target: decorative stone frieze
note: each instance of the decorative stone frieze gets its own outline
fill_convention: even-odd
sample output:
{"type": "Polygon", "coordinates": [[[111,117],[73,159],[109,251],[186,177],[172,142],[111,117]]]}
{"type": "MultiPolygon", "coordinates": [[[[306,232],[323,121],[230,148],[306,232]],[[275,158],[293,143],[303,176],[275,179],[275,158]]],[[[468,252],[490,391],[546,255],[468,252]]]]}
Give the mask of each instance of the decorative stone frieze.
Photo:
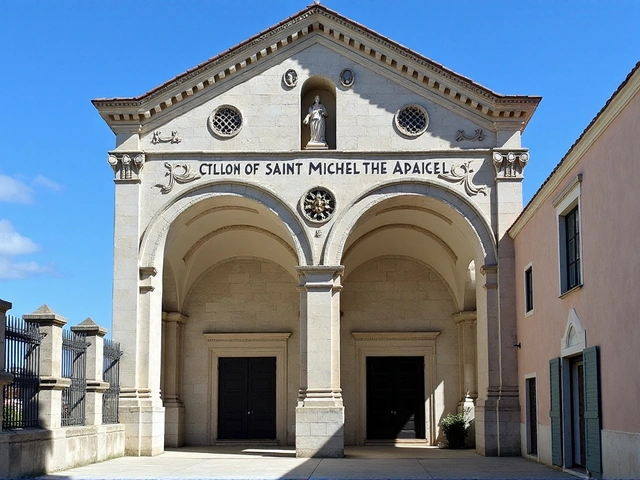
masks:
{"type": "Polygon", "coordinates": [[[474,196],[480,193],[486,196],[487,194],[485,186],[477,186],[473,184],[472,177],[473,170],[470,164],[470,160],[458,166],[452,166],[450,174],[441,174],[437,177],[447,181],[464,185],[466,193],[470,196],[474,196]]]}
{"type": "Polygon", "coordinates": [[[202,177],[196,173],[192,171],[190,165],[186,164],[172,164],[166,161],[164,165],[169,171],[164,175],[168,177],[167,184],[156,184],[155,186],[161,188],[161,193],[166,194],[172,191],[175,183],[182,184],[189,183],[202,177]],[[183,173],[177,173],[176,171],[181,169],[183,173]]]}
{"type": "Polygon", "coordinates": [[[457,142],[468,141],[481,141],[485,139],[485,135],[482,129],[476,129],[473,134],[469,135],[465,134],[465,130],[458,130],[455,138],[457,142]]]}
{"type": "Polygon", "coordinates": [[[161,131],[158,130],[153,132],[153,137],[152,135],[151,143],[155,144],[162,143],[169,143],[176,144],[181,142],[183,140],[178,135],[178,131],[172,131],[171,135],[163,137],[161,131]]]}
{"type": "Polygon", "coordinates": [[[174,106],[198,93],[244,73],[246,69],[273,56],[283,49],[299,42],[312,33],[326,37],[350,50],[367,55],[386,68],[391,67],[411,81],[417,83],[466,108],[479,112],[490,121],[515,122],[526,126],[541,97],[517,96],[501,96],[451,71],[432,61],[341,16],[321,5],[314,5],[287,21],[240,44],[236,47],[173,79],[141,99],[122,98],[94,100],[93,104],[104,111],[103,116],[110,124],[138,122],[144,122],[161,112],[174,106]]]}
{"type": "Polygon", "coordinates": [[[529,154],[528,151],[496,151],[494,150],[492,158],[494,167],[496,171],[496,179],[505,178],[522,178],[524,168],[528,162],[529,158],[529,154]]]}
{"type": "Polygon", "coordinates": [[[117,180],[130,180],[139,178],[145,162],[145,152],[131,152],[127,153],[113,152],[109,152],[108,161],[114,172],[117,180]]]}

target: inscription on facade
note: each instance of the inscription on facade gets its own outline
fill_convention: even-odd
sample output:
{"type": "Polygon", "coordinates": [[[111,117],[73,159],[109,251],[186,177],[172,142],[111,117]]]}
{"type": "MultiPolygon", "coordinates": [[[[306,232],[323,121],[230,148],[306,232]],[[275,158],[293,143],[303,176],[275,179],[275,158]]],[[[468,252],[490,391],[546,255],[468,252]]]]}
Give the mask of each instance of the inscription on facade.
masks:
{"type": "Polygon", "coordinates": [[[452,166],[447,161],[362,161],[326,162],[320,161],[303,162],[294,161],[290,162],[230,162],[200,163],[199,172],[201,176],[264,175],[268,176],[291,175],[382,175],[446,175],[451,173],[452,166]]]}

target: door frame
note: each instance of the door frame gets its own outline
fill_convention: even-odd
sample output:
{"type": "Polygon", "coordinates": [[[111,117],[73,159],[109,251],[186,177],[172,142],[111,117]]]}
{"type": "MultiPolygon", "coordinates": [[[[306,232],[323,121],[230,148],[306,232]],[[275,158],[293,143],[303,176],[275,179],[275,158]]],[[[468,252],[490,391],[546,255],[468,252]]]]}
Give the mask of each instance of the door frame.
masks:
{"type": "Polygon", "coordinates": [[[204,333],[209,348],[207,402],[209,406],[207,413],[207,437],[209,445],[215,445],[218,440],[218,408],[219,386],[218,358],[223,357],[276,357],[276,439],[280,445],[287,445],[286,431],[287,395],[286,396],[288,354],[287,349],[287,342],[291,332],[275,332],[273,333],[204,333]]]}
{"type": "Polygon", "coordinates": [[[364,445],[366,438],[366,414],[367,410],[366,399],[366,357],[371,356],[401,356],[424,357],[424,363],[425,433],[427,445],[434,445],[436,440],[435,401],[434,381],[436,374],[436,338],[441,332],[360,332],[352,331],[351,334],[354,338],[356,343],[356,403],[358,407],[358,413],[356,417],[356,445],[364,445]]]}

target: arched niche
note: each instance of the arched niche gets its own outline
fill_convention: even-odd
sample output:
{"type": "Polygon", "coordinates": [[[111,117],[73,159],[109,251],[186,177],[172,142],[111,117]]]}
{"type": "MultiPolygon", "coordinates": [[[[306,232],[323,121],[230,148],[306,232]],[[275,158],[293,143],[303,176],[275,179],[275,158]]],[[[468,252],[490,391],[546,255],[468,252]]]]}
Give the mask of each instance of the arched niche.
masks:
{"type": "MultiPolygon", "coordinates": [[[[301,124],[309,112],[309,108],[313,105],[315,96],[319,96],[321,102],[324,106],[328,115],[325,119],[325,139],[329,149],[336,149],[336,88],[333,82],[324,76],[315,75],[305,81],[302,87],[300,100],[301,108],[301,124]]],[[[301,149],[305,149],[310,139],[310,126],[302,124],[301,133],[301,149]]]]}

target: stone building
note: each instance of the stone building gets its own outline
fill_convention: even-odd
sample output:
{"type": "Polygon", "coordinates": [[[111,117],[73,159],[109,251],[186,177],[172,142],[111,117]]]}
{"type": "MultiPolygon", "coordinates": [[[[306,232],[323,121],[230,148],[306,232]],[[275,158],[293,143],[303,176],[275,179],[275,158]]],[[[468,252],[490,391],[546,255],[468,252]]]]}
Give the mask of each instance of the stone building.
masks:
{"type": "Polygon", "coordinates": [[[640,144],[640,68],[638,64],[578,139],[539,190],[509,231],[515,242],[518,333],[518,359],[523,455],[544,463],[607,478],[638,478],[640,474],[640,418],[637,413],[640,384],[637,367],[640,362],[638,320],[639,300],[632,290],[640,281],[638,194],[636,188],[640,178],[636,165],[640,144]]]}
{"type": "Polygon", "coordinates": [[[438,423],[448,413],[471,408],[477,451],[484,455],[520,455],[520,417],[513,244],[506,232],[522,210],[521,176],[529,157],[520,138],[541,97],[500,95],[318,4],[312,6],[139,97],[94,100],[94,105],[116,135],[116,145],[107,157],[115,173],[115,241],[113,337],[122,343],[121,420],[126,426],[126,451],[133,455],[155,455],[166,446],[199,445],[258,440],[296,446],[297,456],[342,456],[344,445],[380,441],[411,441],[434,445],[443,439],[438,423]]]}

